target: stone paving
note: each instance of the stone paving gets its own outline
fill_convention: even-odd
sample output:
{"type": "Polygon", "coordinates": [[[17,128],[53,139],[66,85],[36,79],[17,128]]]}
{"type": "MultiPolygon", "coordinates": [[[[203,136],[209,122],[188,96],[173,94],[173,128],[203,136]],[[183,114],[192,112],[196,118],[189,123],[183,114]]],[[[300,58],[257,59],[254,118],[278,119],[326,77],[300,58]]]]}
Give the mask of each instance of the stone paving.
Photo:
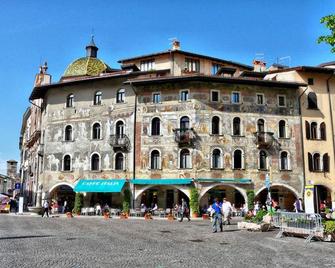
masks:
{"type": "Polygon", "coordinates": [[[278,239],[274,238],[277,232],[257,233],[237,230],[236,225],[227,226],[222,233],[212,234],[209,221],[173,222],[162,220],[154,220],[150,221],[130,219],[126,220],[114,219],[105,220],[101,217],[81,217],[70,219],[64,217],[54,218],[46,218],[27,216],[0,215],[0,267],[103,267],[335,267],[335,243],[315,242],[306,245],[303,238],[287,238],[278,239]]]}

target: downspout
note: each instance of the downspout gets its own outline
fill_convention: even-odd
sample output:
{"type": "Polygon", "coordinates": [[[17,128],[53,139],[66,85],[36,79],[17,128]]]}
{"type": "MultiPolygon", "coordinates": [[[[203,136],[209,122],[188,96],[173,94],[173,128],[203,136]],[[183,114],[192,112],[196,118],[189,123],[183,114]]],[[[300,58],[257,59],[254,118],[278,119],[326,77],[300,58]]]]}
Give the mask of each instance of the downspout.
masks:
{"type": "MultiPolygon", "coordinates": [[[[130,85],[134,92],[135,96],[135,100],[134,115],[134,122],[133,141],[133,181],[136,179],[136,134],[137,134],[136,130],[137,112],[137,105],[138,99],[137,92],[133,85],[132,86],[132,82],[130,82],[130,85]]],[[[135,209],[135,183],[133,182],[132,197],[133,195],[132,202],[132,208],[135,209]]]]}

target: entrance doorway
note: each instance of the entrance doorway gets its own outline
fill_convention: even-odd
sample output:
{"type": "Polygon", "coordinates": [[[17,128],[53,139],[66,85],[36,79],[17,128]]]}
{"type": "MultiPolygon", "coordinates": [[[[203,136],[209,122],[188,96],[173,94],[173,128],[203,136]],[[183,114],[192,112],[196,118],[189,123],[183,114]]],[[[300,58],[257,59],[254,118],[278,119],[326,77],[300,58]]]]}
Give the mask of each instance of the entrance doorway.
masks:
{"type": "Polygon", "coordinates": [[[64,211],[66,212],[68,211],[72,211],[73,207],[74,207],[75,193],[71,187],[67,185],[60,185],[51,191],[51,192],[49,196],[53,202],[57,202],[59,210],[59,212],[62,211],[64,204],[65,200],[66,202],[66,206],[64,211]]]}
{"type": "Polygon", "coordinates": [[[331,194],[330,190],[326,187],[321,185],[315,185],[314,192],[314,210],[317,214],[318,213],[324,212],[325,208],[331,208],[332,204],[331,203],[331,194]]]}

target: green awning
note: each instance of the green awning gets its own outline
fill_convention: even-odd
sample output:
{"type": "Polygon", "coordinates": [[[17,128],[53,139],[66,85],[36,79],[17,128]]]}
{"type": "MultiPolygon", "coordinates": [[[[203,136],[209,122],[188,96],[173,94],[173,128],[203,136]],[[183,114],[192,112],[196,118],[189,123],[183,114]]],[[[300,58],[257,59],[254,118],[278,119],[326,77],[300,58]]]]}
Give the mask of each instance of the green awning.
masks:
{"type": "Polygon", "coordinates": [[[186,178],[182,179],[139,179],[131,180],[130,182],[137,185],[177,185],[190,184],[192,181],[192,179],[186,178]]]}
{"type": "Polygon", "coordinates": [[[195,180],[199,182],[215,182],[230,183],[247,184],[251,184],[252,182],[252,180],[248,178],[241,178],[237,179],[233,178],[199,178],[195,180]]]}
{"type": "Polygon", "coordinates": [[[79,180],[74,189],[74,192],[121,192],[122,189],[126,181],[125,179],[87,179],[83,180],[79,180]]]}

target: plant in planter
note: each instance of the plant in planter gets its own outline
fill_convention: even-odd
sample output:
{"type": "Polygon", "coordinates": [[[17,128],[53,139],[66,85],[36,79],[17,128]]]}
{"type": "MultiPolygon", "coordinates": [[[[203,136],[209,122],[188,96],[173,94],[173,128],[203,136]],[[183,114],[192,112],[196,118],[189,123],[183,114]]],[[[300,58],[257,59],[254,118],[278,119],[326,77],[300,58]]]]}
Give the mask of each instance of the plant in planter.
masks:
{"type": "Polygon", "coordinates": [[[68,218],[73,218],[73,216],[72,212],[66,212],[67,219],[68,218]]]}
{"type": "Polygon", "coordinates": [[[105,212],[104,215],[105,220],[106,219],[110,218],[110,213],[109,212],[105,212]]]}
{"type": "Polygon", "coordinates": [[[328,221],[324,221],[323,223],[325,238],[326,241],[334,241],[335,239],[335,221],[333,220],[326,220],[328,221]]]}
{"type": "Polygon", "coordinates": [[[147,213],[146,212],[144,216],[145,220],[152,220],[153,219],[151,214],[152,213],[148,212],[147,213]]]}
{"type": "Polygon", "coordinates": [[[128,218],[129,213],[130,209],[131,193],[129,189],[125,189],[124,192],[124,200],[122,206],[122,212],[120,216],[120,218],[128,218]]]}
{"type": "Polygon", "coordinates": [[[254,208],[254,203],[255,195],[253,190],[247,190],[248,206],[248,210],[253,210],[254,208]]]}
{"type": "Polygon", "coordinates": [[[83,207],[83,194],[81,193],[76,193],[75,197],[75,201],[74,205],[73,212],[74,213],[78,215],[80,215],[82,207],[83,207]]]}
{"type": "Polygon", "coordinates": [[[190,191],[190,208],[192,212],[192,217],[198,217],[199,211],[199,194],[197,188],[193,187],[190,191]]]}

